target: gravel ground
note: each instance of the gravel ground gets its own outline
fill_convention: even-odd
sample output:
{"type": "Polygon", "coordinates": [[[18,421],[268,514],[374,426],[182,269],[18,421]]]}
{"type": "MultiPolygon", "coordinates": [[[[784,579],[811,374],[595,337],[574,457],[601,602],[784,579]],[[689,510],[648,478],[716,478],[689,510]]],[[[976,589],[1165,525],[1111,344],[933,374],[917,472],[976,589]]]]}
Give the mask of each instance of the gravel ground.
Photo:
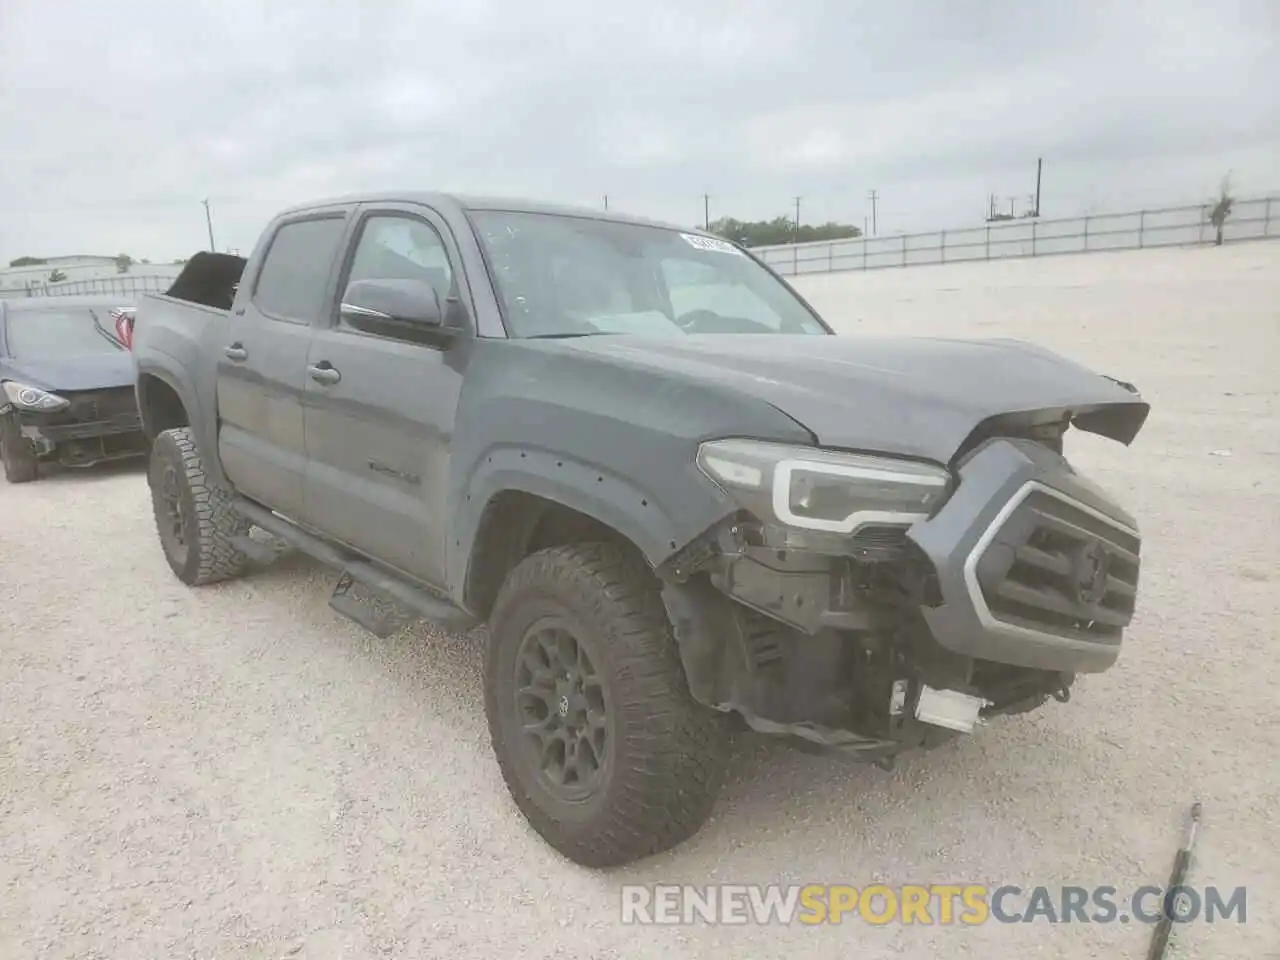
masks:
{"type": "Polygon", "coordinates": [[[1248,886],[1248,922],[1190,926],[1176,933],[1176,957],[1280,958],[1280,846],[1275,842],[1280,724],[1277,720],[1280,446],[1275,367],[1280,359],[1280,243],[1229,248],[1103,255],[803,278],[801,288],[846,331],[1029,337],[1140,386],[1156,409],[1131,450],[1080,436],[1068,452],[1137,512],[1147,537],[1141,611],[1116,669],[1082,680],[1071,703],[998,722],[938,752],[910,757],[891,774],[745,740],[713,822],[685,848],[614,875],[599,876],[557,860],[524,824],[506,795],[486,740],[478,636],[441,636],[422,628],[379,642],[326,608],[333,577],[298,557],[242,581],[191,592],[170,577],[154,535],[143,476],[132,467],[67,474],[25,487],[0,487],[0,957],[494,957],[501,948],[529,958],[830,957],[1142,957],[1151,930],[1140,924],[913,926],[626,927],[620,924],[620,884],[680,882],[1102,884],[1124,891],[1165,880],[1193,796],[1206,803],[1194,883],[1248,886]]]}

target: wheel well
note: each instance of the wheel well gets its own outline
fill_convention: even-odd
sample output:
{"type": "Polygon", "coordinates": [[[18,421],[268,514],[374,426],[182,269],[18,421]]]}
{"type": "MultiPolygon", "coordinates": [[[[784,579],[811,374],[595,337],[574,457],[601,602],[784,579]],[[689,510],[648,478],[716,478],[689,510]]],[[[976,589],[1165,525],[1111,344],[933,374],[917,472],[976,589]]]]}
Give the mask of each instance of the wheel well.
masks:
{"type": "Polygon", "coordinates": [[[190,425],[189,417],[184,405],[177,393],[168,383],[152,375],[143,375],[139,380],[140,408],[145,433],[150,440],[165,430],[188,426],[190,425]]]}
{"type": "Polygon", "coordinates": [[[467,606],[482,619],[486,619],[501,587],[509,572],[527,556],[546,548],[577,542],[611,542],[638,553],[638,548],[620,532],[595,518],[552,500],[519,491],[503,491],[487,504],[479,525],[468,573],[466,592],[467,606]]]}

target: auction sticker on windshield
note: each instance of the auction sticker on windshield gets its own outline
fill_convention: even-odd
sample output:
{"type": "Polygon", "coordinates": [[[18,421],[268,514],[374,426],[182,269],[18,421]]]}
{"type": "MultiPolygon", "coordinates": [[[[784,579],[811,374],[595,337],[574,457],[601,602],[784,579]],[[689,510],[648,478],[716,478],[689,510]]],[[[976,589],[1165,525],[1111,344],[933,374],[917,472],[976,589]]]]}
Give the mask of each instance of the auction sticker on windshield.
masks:
{"type": "Polygon", "coordinates": [[[681,236],[692,246],[703,251],[726,253],[742,255],[740,250],[732,244],[725,241],[713,238],[682,233],[681,236]]]}

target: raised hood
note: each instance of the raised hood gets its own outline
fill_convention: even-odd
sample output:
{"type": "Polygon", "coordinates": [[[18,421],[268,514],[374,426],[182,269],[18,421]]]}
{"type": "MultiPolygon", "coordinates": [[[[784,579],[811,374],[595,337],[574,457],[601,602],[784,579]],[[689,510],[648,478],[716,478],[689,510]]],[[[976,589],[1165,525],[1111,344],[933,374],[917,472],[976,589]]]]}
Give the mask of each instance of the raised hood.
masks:
{"type": "Polygon", "coordinates": [[[0,379],[13,380],[54,392],[104,389],[131,386],[134,381],[133,356],[128,352],[121,350],[64,359],[40,359],[0,358],[0,379]]]}
{"type": "Polygon", "coordinates": [[[1039,421],[1070,416],[1075,427],[1128,444],[1138,434],[1150,408],[1130,387],[1037,346],[1019,341],[784,335],[697,335],[677,337],[594,336],[558,341],[569,350],[629,365],[647,366],[668,374],[713,381],[769,403],[808,429],[822,446],[889,453],[948,463],[974,431],[993,418],[1016,415],[1039,421]]]}

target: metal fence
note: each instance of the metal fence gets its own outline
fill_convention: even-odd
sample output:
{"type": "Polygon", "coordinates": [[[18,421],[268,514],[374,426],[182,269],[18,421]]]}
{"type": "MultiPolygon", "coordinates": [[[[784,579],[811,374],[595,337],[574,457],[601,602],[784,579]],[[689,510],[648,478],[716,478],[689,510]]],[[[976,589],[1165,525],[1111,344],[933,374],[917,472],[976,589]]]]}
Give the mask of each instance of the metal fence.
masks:
{"type": "Polygon", "coordinates": [[[0,298],[49,297],[76,295],[117,295],[126,298],[152,292],[162,292],[170,287],[177,274],[178,267],[172,275],[149,274],[145,275],[129,275],[52,283],[42,283],[0,290],[0,298]]]}
{"type": "MultiPolygon", "coordinates": [[[[1048,220],[1030,218],[989,223],[978,227],[920,233],[756,247],[752,250],[781,274],[790,275],[1044,256],[1102,251],[1201,245],[1214,242],[1216,231],[1208,219],[1213,204],[1196,205],[1048,220]]],[[[180,265],[169,274],[131,275],[0,289],[0,297],[54,296],[87,294],[134,295],[167,290],[181,269],[180,265]]],[[[1236,201],[1224,229],[1224,243],[1280,237],[1280,195],[1236,201]]]]}
{"type": "MultiPolygon", "coordinates": [[[[790,275],[1042,256],[1102,251],[1212,244],[1217,232],[1208,219],[1213,204],[1207,204],[1052,220],[1032,219],[993,222],[980,227],[922,233],[759,247],[752,250],[781,274],[790,275]]],[[[1224,228],[1224,243],[1280,236],[1280,196],[1237,200],[1224,228]]]]}

